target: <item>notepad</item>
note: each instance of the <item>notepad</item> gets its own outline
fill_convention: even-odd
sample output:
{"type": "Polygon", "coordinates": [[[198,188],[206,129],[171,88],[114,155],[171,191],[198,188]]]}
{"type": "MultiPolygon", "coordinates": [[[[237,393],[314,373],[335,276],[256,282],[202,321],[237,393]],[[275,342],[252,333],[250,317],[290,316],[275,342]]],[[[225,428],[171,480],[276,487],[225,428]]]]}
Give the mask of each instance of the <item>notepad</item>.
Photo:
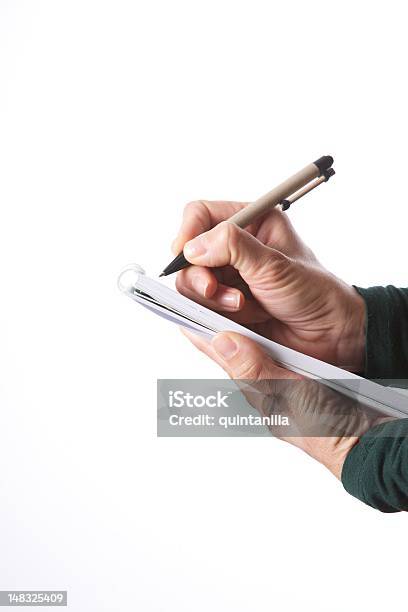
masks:
{"type": "Polygon", "coordinates": [[[143,307],[168,320],[192,331],[210,338],[219,332],[232,331],[244,335],[260,344],[273,359],[283,367],[306,377],[318,380],[331,388],[357,400],[384,415],[405,419],[408,415],[408,398],[397,390],[382,386],[374,382],[270,340],[193,301],[158,281],[145,275],[141,267],[135,264],[126,268],[119,277],[118,284],[121,291],[143,307]]]}

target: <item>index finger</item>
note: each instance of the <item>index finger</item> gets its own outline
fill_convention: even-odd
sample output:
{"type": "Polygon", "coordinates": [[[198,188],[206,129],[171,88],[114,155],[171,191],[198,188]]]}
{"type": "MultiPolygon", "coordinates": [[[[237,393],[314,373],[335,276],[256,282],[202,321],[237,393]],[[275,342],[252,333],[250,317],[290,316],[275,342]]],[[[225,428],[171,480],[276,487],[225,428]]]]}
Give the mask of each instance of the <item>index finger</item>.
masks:
{"type": "Polygon", "coordinates": [[[181,252],[186,242],[206,231],[210,229],[221,222],[226,220],[247,205],[246,203],[229,201],[213,201],[199,200],[188,203],[184,209],[182,222],[176,238],[172,244],[172,251],[176,254],[181,252]]]}

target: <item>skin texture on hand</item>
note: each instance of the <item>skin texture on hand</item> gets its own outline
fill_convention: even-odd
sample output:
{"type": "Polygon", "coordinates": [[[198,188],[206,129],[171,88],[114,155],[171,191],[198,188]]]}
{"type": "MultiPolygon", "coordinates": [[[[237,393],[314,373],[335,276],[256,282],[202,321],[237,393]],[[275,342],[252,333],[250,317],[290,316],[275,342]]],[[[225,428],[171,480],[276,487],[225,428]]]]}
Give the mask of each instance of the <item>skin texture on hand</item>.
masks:
{"type": "Polygon", "coordinates": [[[245,397],[263,415],[277,403],[278,412],[282,402],[282,395],[285,395],[284,405],[290,404],[290,418],[299,433],[295,436],[285,435],[284,431],[271,430],[275,436],[299,448],[321,463],[340,479],[344,462],[348,453],[358,441],[359,436],[379,421],[363,411],[350,400],[316,382],[305,379],[301,376],[278,366],[263,350],[257,343],[239,334],[231,332],[217,334],[210,342],[202,336],[183,329],[183,333],[199,349],[220,365],[232,379],[245,381],[245,397]],[[318,431],[322,432],[330,428],[332,435],[312,435],[310,431],[318,431]],[[287,381],[300,383],[283,387],[276,383],[287,381]],[[256,392],[252,394],[247,387],[248,381],[256,392]],[[333,417],[327,426],[328,411],[333,417]],[[277,393],[273,393],[273,387],[277,387],[277,393]],[[336,435],[335,431],[344,432],[336,435]]]}
{"type": "MultiPolygon", "coordinates": [[[[178,274],[176,284],[178,290],[183,294],[266,337],[304,353],[351,371],[360,372],[364,367],[365,327],[365,307],[363,299],[354,289],[326,270],[295,232],[287,216],[276,208],[243,231],[226,220],[243,207],[245,203],[197,201],[186,206],[181,227],[172,247],[175,254],[183,250],[186,257],[193,265],[178,274]]],[[[241,335],[228,332],[216,335],[210,343],[202,337],[182,330],[194,345],[218,363],[235,380],[266,381],[273,384],[273,380],[302,381],[302,377],[280,367],[254,342],[241,335]]],[[[353,435],[322,435],[278,436],[303,450],[327,467],[339,479],[347,453],[358,441],[358,437],[371,426],[370,420],[357,409],[352,425],[353,435]]],[[[347,401],[320,390],[324,387],[315,382],[319,389],[310,391],[310,387],[291,396],[292,416],[306,432],[312,421],[319,423],[322,408],[334,414],[347,401]]],[[[271,405],[271,397],[267,394],[265,403],[271,405]]]]}
{"type": "Polygon", "coordinates": [[[186,205],[180,230],[172,248],[176,254],[183,249],[185,256],[194,265],[179,272],[176,283],[177,289],[183,294],[268,338],[299,351],[351,371],[360,372],[364,367],[365,306],[362,298],[354,289],[326,270],[295,232],[286,214],[276,208],[243,231],[226,220],[246,204],[233,202],[216,202],[198,201],[186,205]]]}

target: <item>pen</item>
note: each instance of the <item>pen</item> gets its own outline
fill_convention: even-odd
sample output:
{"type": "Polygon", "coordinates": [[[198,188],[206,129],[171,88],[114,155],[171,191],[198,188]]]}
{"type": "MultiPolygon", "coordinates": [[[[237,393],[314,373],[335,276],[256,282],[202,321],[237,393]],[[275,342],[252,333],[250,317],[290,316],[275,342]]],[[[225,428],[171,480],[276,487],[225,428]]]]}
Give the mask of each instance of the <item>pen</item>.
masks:
{"type": "MultiPolygon", "coordinates": [[[[305,167],[269,192],[243,208],[227,220],[235,224],[242,229],[246,227],[258,218],[276,206],[281,205],[282,210],[287,210],[291,204],[299,199],[311,191],[323,182],[327,182],[335,173],[334,169],[332,168],[333,160],[332,156],[323,156],[314,162],[309,164],[305,167]]],[[[183,252],[180,252],[168,266],[163,271],[159,276],[168,276],[192,264],[184,257],[183,252]]]]}

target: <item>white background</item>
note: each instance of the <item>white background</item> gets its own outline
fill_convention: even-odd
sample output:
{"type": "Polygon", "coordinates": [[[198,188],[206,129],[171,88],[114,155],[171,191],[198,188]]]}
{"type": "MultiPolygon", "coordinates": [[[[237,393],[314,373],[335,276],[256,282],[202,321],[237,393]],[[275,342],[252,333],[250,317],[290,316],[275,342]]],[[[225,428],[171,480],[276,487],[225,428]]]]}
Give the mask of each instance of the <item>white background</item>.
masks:
{"type": "Polygon", "coordinates": [[[294,448],[272,439],[156,439],[156,378],[223,377],[223,373],[185,341],[177,329],[142,310],[118,293],[115,283],[119,270],[128,262],[138,261],[154,276],[167,264],[184,203],[196,198],[252,200],[318,156],[333,154],[337,176],[289,212],[297,228],[325,265],[346,280],[364,286],[388,283],[406,286],[406,168],[407,158],[406,25],[403,2],[200,1],[0,0],[0,187],[1,209],[0,238],[0,589],[68,589],[72,611],[227,612],[383,610],[406,604],[406,516],[382,515],[349,496],[324,468],[294,448]]]}

